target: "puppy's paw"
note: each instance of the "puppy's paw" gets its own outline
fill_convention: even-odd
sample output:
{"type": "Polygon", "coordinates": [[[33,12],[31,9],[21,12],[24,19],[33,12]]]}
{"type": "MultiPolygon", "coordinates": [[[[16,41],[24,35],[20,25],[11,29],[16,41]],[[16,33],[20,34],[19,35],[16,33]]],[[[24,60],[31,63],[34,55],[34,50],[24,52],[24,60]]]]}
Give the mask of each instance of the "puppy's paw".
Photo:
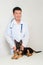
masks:
{"type": "Polygon", "coordinates": [[[13,55],[11,59],[18,59],[20,57],[18,55],[14,55],[14,57],[13,55]]]}

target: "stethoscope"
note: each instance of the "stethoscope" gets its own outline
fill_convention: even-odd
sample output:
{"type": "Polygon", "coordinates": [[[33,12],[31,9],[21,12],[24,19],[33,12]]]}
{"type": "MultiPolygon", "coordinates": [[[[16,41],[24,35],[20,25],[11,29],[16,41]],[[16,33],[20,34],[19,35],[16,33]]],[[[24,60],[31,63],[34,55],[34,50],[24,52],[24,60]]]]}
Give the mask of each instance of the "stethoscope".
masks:
{"type": "MultiPolygon", "coordinates": [[[[11,33],[12,35],[12,30],[13,26],[12,23],[14,19],[15,18],[12,18],[10,23],[10,27],[11,33]]],[[[21,24],[21,28],[20,32],[22,33],[23,28],[23,24],[21,24]]]]}
{"type": "MultiPolygon", "coordinates": [[[[11,20],[10,26],[11,34],[11,38],[12,36],[12,29],[14,25],[12,25],[12,23],[14,19],[13,17],[11,20]]],[[[20,32],[22,35],[23,29],[23,24],[21,24],[21,28],[20,32]]],[[[25,33],[23,36],[24,39],[25,35],[25,33]]]]}

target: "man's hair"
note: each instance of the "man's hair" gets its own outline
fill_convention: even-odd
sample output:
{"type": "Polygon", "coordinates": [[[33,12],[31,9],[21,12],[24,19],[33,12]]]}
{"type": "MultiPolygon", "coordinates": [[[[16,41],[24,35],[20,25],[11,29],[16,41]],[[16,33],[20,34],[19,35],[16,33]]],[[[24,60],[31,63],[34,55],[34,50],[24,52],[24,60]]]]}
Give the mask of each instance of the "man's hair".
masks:
{"type": "Polygon", "coordinates": [[[15,10],[20,10],[21,11],[23,10],[19,7],[15,7],[14,9],[13,7],[13,12],[14,14],[15,10]]]}

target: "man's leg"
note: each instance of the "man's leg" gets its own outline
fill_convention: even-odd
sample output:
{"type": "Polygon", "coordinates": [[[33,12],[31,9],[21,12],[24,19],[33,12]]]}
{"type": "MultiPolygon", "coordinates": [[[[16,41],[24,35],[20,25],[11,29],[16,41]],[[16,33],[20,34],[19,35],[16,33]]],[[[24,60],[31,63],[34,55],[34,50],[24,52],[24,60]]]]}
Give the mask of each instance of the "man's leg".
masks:
{"type": "Polygon", "coordinates": [[[14,54],[14,50],[12,48],[10,52],[11,54],[12,56],[14,54]]]}

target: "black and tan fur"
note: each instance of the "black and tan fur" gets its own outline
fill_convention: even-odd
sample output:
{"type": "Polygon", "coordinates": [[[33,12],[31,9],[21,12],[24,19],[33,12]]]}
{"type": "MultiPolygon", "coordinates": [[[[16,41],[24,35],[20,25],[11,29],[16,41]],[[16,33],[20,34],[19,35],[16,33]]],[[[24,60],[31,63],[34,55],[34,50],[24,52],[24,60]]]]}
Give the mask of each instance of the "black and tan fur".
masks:
{"type": "Polygon", "coordinates": [[[17,52],[18,51],[14,51],[14,55],[13,55],[12,59],[17,59],[23,56],[23,55],[30,56],[35,52],[36,53],[40,53],[42,51],[36,51],[29,47],[24,47],[24,50],[21,50],[22,40],[19,41],[21,42],[16,42],[18,41],[14,40],[16,48],[16,50],[20,50],[17,52]]]}

